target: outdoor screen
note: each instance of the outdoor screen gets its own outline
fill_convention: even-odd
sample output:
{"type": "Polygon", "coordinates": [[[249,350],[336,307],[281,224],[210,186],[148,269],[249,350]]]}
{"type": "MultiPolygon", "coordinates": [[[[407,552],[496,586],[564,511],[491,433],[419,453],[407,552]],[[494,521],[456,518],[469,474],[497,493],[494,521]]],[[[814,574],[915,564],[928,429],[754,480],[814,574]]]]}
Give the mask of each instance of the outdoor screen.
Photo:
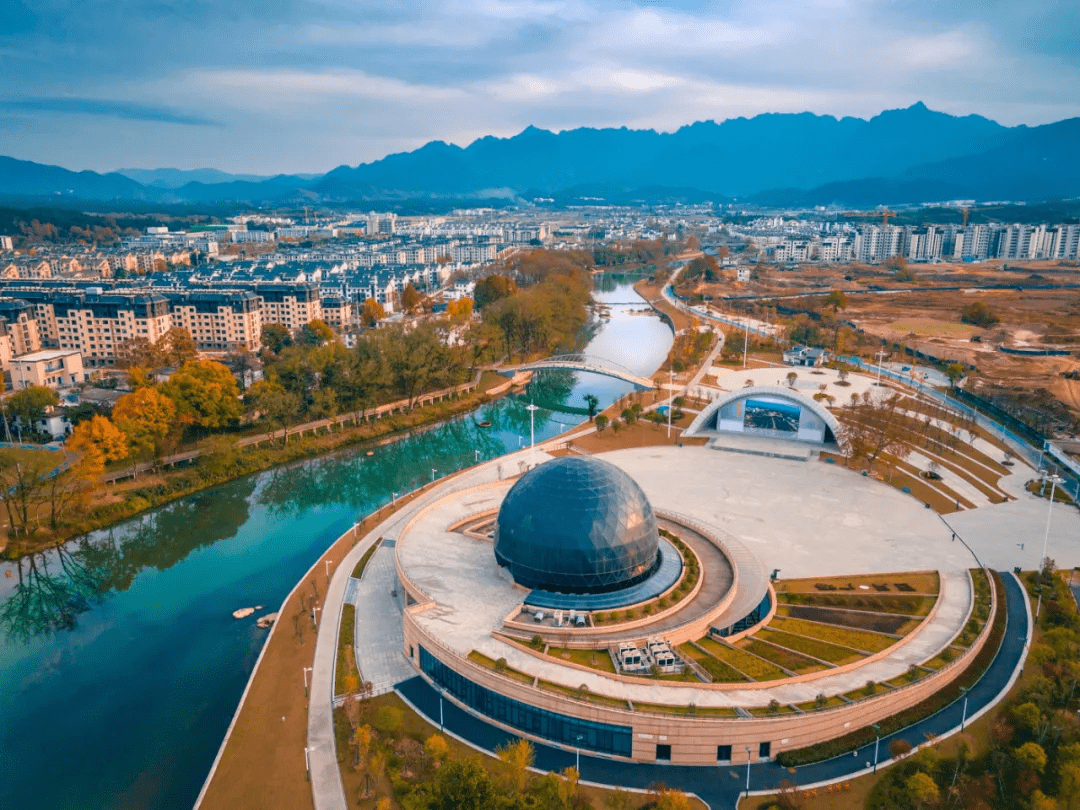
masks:
{"type": "Polygon", "coordinates": [[[800,407],[785,403],[769,402],[749,399],[745,401],[744,420],[744,427],[752,429],[793,432],[797,432],[799,428],[800,414],[800,407]]]}

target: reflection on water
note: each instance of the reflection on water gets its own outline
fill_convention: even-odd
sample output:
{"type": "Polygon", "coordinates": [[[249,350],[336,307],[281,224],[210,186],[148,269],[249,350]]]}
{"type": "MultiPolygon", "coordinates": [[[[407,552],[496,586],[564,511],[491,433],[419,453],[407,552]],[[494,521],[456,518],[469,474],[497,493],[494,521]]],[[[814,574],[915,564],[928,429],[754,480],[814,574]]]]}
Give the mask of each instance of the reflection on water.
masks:
{"type": "MultiPolygon", "coordinates": [[[[230,614],[235,608],[258,605],[272,611],[329,544],[361,516],[430,479],[528,445],[530,433],[527,397],[536,398],[535,431],[537,442],[557,435],[582,420],[567,409],[583,406],[586,393],[597,395],[602,408],[631,389],[627,383],[594,375],[556,372],[537,380],[524,398],[507,398],[482,407],[464,417],[374,449],[374,455],[348,451],[256,475],[201,492],[56,549],[0,566],[0,692],[5,697],[0,722],[0,807],[76,809],[135,807],[190,807],[209,768],[266,634],[249,621],[235,621],[230,614]]],[[[671,342],[671,333],[654,318],[620,316],[617,306],[586,348],[644,374],[658,366],[671,342]],[[633,364],[608,353],[619,351],[635,355],[633,364]]],[[[627,302],[633,294],[626,285],[616,285],[596,297],[627,302]]]]}

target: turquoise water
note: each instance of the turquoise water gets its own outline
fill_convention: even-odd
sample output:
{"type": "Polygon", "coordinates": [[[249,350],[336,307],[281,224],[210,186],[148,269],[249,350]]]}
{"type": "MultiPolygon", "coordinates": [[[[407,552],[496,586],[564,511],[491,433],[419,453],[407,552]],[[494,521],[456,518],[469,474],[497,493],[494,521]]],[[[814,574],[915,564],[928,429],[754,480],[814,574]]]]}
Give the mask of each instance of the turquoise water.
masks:
{"type": "MultiPolygon", "coordinates": [[[[229,615],[235,608],[258,605],[274,611],[301,575],[344,530],[397,494],[446,474],[528,444],[530,425],[525,400],[506,398],[440,426],[375,449],[373,457],[351,451],[263,473],[207,490],[52,551],[0,567],[0,808],[188,808],[194,803],[267,633],[229,615]]],[[[646,375],[659,365],[671,344],[671,332],[657,318],[633,315],[616,306],[585,349],[646,375]]],[[[586,393],[595,393],[603,407],[631,390],[630,384],[591,374],[563,374],[538,383],[533,397],[550,399],[536,414],[536,441],[556,436],[583,417],[550,408],[583,405],[586,393]]],[[[609,280],[595,296],[614,302],[636,298],[627,284],[609,280]]]]}

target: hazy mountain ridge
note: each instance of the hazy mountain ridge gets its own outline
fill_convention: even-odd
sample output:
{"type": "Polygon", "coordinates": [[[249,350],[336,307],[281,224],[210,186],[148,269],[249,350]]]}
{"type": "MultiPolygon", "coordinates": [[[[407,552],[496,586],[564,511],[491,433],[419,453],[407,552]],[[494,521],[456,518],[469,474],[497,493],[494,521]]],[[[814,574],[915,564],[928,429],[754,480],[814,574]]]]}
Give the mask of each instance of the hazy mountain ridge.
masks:
{"type": "Polygon", "coordinates": [[[1080,195],[1079,118],[1038,127],[1007,127],[977,115],[959,117],[932,111],[920,103],[904,109],[886,111],[868,120],[811,114],[773,114],[689,124],[669,134],[649,130],[582,128],[555,133],[530,126],[511,138],[483,137],[464,147],[439,141],[355,167],[341,166],[321,176],[283,175],[272,177],[234,175],[216,170],[124,170],[120,173],[69,172],[63,168],[0,158],[0,196],[64,196],[100,200],[157,200],[164,203],[255,202],[358,202],[377,199],[564,196],[568,190],[583,188],[608,189],[620,199],[633,198],[636,190],[652,200],[665,189],[690,197],[747,199],[773,205],[820,204],[867,205],[956,198],[1029,200],[1080,195]]]}

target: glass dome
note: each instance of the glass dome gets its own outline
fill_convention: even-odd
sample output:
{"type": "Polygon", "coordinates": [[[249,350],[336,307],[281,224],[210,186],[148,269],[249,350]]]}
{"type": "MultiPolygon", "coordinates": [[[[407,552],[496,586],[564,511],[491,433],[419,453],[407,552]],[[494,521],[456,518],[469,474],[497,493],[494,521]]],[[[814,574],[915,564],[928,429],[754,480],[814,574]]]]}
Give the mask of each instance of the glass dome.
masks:
{"type": "Polygon", "coordinates": [[[497,563],[509,569],[516,583],[526,587],[566,593],[602,593],[628,587],[646,579],[659,565],[657,524],[651,506],[638,484],[617,466],[594,458],[573,456],[554,459],[529,471],[508,491],[497,516],[494,549],[497,563]]]}

